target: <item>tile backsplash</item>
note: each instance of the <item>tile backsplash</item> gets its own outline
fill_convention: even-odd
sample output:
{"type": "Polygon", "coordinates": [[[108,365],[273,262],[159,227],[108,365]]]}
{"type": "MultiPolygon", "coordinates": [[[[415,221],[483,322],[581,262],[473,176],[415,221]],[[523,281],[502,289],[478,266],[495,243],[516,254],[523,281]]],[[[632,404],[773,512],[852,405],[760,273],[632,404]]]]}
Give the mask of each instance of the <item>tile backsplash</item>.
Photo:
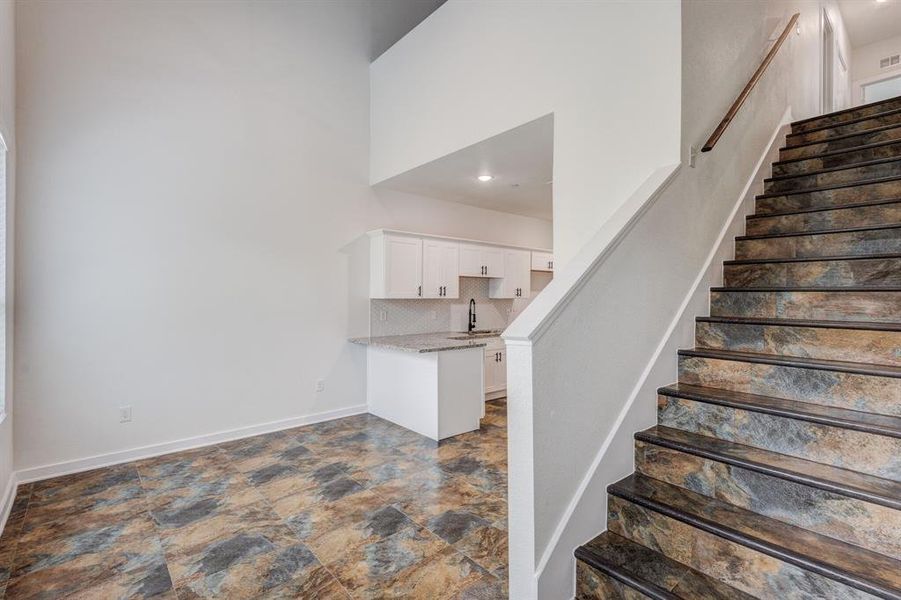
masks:
{"type": "MultiPolygon", "coordinates": [[[[450,331],[466,331],[470,298],[476,299],[477,329],[503,329],[529,304],[529,299],[492,299],[488,297],[489,282],[487,278],[461,277],[459,299],[424,299],[406,300],[370,299],[370,336],[379,336],[413,334],[450,331]]],[[[532,296],[536,294],[552,279],[549,273],[532,272],[532,296]]]]}

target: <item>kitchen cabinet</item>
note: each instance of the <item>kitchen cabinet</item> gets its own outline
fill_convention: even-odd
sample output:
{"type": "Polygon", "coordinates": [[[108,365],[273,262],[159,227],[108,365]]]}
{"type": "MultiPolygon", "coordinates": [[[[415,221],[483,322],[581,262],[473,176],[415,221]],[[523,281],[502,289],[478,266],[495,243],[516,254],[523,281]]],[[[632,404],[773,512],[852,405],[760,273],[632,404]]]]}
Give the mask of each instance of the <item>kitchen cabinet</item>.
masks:
{"type": "Polygon", "coordinates": [[[459,298],[459,256],[460,244],[445,240],[424,238],[422,242],[422,298],[459,298]]]}
{"type": "Polygon", "coordinates": [[[498,349],[494,350],[486,350],[485,355],[485,392],[486,398],[506,390],[506,370],[505,349],[498,349]]]}
{"type": "Polygon", "coordinates": [[[500,279],[491,279],[489,285],[489,297],[495,299],[522,298],[529,298],[531,291],[531,255],[529,251],[513,249],[503,249],[504,263],[504,276],[500,279]]]}
{"type": "Polygon", "coordinates": [[[554,268],[554,259],[553,254],[550,253],[533,251],[531,254],[531,270],[536,271],[553,272],[554,268]]]}
{"type": "Polygon", "coordinates": [[[504,276],[504,249],[500,248],[475,244],[460,244],[460,251],[459,272],[460,276],[498,278],[504,276]]]}
{"type": "Polygon", "coordinates": [[[397,299],[422,297],[422,281],[423,241],[421,237],[385,232],[377,232],[371,235],[370,246],[370,298],[386,298],[397,299]]]}

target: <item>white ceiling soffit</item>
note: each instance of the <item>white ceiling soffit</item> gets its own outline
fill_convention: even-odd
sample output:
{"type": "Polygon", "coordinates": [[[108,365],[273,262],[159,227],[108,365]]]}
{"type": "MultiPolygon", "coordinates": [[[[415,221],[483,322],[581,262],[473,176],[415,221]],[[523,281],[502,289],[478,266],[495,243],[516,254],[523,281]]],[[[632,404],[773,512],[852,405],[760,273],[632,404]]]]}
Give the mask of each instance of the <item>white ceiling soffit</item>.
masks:
{"type": "Polygon", "coordinates": [[[370,10],[370,61],[374,60],[415,27],[447,0],[371,0],[369,4],[370,10]]]}
{"type": "Polygon", "coordinates": [[[901,35],[901,0],[887,0],[881,3],[874,0],[839,0],[839,8],[851,42],[852,47],[859,47],[892,37],[901,35]]]}
{"type": "Polygon", "coordinates": [[[415,168],[382,182],[377,186],[503,212],[550,220],[552,216],[553,138],[553,115],[550,114],[415,168]],[[478,180],[478,175],[493,175],[492,181],[483,182],[478,180]]]}

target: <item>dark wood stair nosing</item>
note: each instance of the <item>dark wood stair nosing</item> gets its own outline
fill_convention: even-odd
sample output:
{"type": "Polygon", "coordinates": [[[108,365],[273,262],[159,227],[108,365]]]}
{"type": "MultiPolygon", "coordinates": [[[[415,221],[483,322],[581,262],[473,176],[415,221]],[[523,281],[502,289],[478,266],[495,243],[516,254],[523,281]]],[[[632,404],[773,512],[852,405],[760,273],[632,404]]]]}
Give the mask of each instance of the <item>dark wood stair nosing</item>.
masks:
{"type": "Polygon", "coordinates": [[[901,259],[901,253],[884,253],[882,254],[846,255],[816,256],[812,257],[785,257],[753,259],[735,259],[723,261],[723,266],[735,266],[757,264],[767,264],[790,263],[813,262],[848,261],[869,260],[882,260],[901,259]]]}
{"type": "Polygon", "coordinates": [[[777,182],[803,177],[813,176],[840,171],[896,162],[901,162],[901,156],[886,157],[844,165],[820,169],[803,173],[774,176],[764,179],[764,183],[777,182]]]}
{"type": "Polygon", "coordinates": [[[678,596],[651,582],[636,577],[624,570],[598,558],[592,551],[580,545],[574,552],[575,558],[600,571],[604,574],[630,587],[655,600],[681,600],[678,596]]]}
{"type": "Polygon", "coordinates": [[[884,183],[888,183],[901,180],[901,175],[888,176],[868,179],[863,179],[858,181],[837,183],[824,186],[799,190],[790,190],[778,192],[768,192],[755,196],[756,200],[789,196],[822,192],[848,188],[859,187],[884,183]]]}
{"type": "Polygon", "coordinates": [[[828,320],[796,319],[764,318],[725,316],[697,316],[696,322],[733,324],[744,325],[757,325],[779,327],[791,327],[858,330],[892,332],[901,332],[901,323],[895,322],[850,321],[828,320]]]}
{"type": "Polygon", "coordinates": [[[701,348],[678,349],[678,356],[684,356],[760,364],[826,371],[832,371],[869,376],[901,379],[901,367],[846,361],[842,361],[772,354],[701,348]]]}
{"type": "MultiPolygon", "coordinates": [[[[845,134],[822,140],[813,141],[792,145],[785,145],[779,149],[780,153],[787,150],[792,150],[812,145],[818,144],[829,143],[834,141],[846,139],[857,136],[868,135],[901,127],[901,123],[897,124],[891,124],[867,130],[845,134]]],[[[859,144],[859,145],[847,148],[849,149],[862,147],[868,144],[859,144]]],[[[804,157],[807,158],[813,158],[816,156],[804,157]]]]}
{"type": "Polygon", "coordinates": [[[865,109],[895,101],[897,101],[901,96],[897,96],[885,99],[844,109],[791,122],[789,125],[793,127],[797,125],[801,125],[807,123],[820,119],[832,117],[857,110],[865,109]]]}
{"type": "Polygon", "coordinates": [[[868,115],[866,115],[838,123],[825,125],[807,130],[798,132],[791,132],[786,135],[786,138],[799,136],[822,131],[825,131],[848,125],[867,121],[897,114],[901,115],[901,108],[897,108],[868,115]]]}
{"type": "MultiPolygon", "coordinates": [[[[698,393],[668,386],[657,389],[659,395],[716,405],[739,410],[743,410],[822,425],[893,438],[901,438],[901,428],[882,426],[854,418],[855,413],[861,415],[894,418],[889,415],[881,415],[874,413],[867,413],[806,402],[773,398],[781,402],[791,404],[793,408],[771,406],[746,400],[734,400],[722,397],[726,394],[698,393]],[[830,409],[837,415],[829,416],[802,409],[799,405],[815,407],[821,409],[830,409]]],[[[747,397],[753,397],[753,394],[742,394],[747,397]]],[[[730,390],[719,390],[724,393],[730,390]]],[[[714,388],[702,388],[714,390],[714,388]]]]}
{"type": "Polygon", "coordinates": [[[884,199],[864,202],[844,204],[829,206],[798,209],[768,213],[755,213],[750,215],[746,215],[746,220],[761,219],[810,213],[819,212],[824,212],[840,210],[849,210],[891,204],[901,203],[901,197],[896,198],[884,199]]]}
{"type": "MultiPolygon", "coordinates": [[[[901,510],[901,498],[875,493],[832,480],[748,459],[733,456],[711,449],[707,449],[687,443],[669,439],[653,433],[649,430],[635,432],[634,439],[656,445],[761,473],[788,481],[891,508],[897,510],[901,510]]],[[[715,438],[717,441],[737,446],[741,444],[715,438]]],[[[773,452],[756,447],[755,450],[763,452],[773,452]]],[[[666,426],[655,426],[650,429],[655,429],[666,426]]],[[[807,460],[794,457],[797,460],[807,460]]],[[[842,470],[839,466],[834,469],[842,470]]]]}
{"type": "Polygon", "coordinates": [[[853,152],[867,150],[884,146],[896,144],[901,144],[901,138],[898,139],[888,140],[864,144],[847,149],[841,149],[825,152],[810,156],[774,161],[770,166],[780,166],[796,162],[820,159],[828,157],[836,156],[853,152]]]}
{"type": "Polygon", "coordinates": [[[607,489],[608,493],[721,538],[749,548],[833,580],[888,600],[901,600],[901,591],[872,582],[810,556],[800,554],[774,542],[770,542],[700,516],[668,505],[662,502],[633,493],[623,487],[621,481],[610,485],[607,489]]]}

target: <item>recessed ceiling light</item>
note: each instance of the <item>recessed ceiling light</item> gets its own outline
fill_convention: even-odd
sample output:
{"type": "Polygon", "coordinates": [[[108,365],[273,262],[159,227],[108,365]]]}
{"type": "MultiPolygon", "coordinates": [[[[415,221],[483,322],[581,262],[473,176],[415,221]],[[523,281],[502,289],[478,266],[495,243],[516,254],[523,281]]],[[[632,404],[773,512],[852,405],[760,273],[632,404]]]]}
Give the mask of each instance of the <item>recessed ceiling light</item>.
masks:
{"type": "Polygon", "coordinates": [[[495,178],[491,175],[485,174],[478,176],[478,180],[482,182],[487,182],[492,180],[495,178]]]}
{"type": "Polygon", "coordinates": [[[887,2],[887,0],[876,0],[877,3],[883,3],[887,2]]]}

